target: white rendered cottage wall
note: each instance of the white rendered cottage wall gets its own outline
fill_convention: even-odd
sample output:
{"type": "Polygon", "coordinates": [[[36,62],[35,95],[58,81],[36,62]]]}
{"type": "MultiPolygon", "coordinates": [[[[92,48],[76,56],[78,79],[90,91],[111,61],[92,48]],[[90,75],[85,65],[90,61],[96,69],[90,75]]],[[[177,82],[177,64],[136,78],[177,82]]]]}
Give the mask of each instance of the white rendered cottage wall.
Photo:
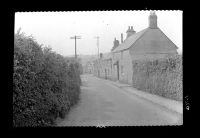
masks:
{"type": "MultiPolygon", "coordinates": [[[[112,57],[113,62],[111,63],[117,63],[115,62],[119,61],[119,80],[122,82],[131,84],[132,82],[132,60],[130,55],[129,50],[125,50],[123,51],[118,52],[114,53],[113,54],[113,59],[112,57]]],[[[112,78],[113,80],[117,80],[118,79],[117,74],[117,67],[118,66],[114,65],[112,67],[112,78]]]]}
{"type": "Polygon", "coordinates": [[[129,50],[124,50],[126,51],[122,51],[121,54],[120,66],[120,81],[130,84],[132,83],[132,60],[130,55],[129,50]],[[121,66],[123,66],[123,70],[121,70],[122,69],[121,66]]]}

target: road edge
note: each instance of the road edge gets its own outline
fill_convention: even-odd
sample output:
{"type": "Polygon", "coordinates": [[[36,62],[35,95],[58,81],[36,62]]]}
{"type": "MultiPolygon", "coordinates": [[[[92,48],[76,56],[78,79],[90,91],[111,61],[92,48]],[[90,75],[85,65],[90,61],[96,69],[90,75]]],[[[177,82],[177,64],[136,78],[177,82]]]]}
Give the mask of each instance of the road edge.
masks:
{"type": "Polygon", "coordinates": [[[95,76],[93,76],[104,81],[111,82],[109,83],[125,91],[126,92],[130,92],[130,93],[135,95],[146,100],[150,101],[152,103],[156,104],[165,108],[167,108],[167,109],[180,114],[183,114],[183,102],[178,101],[170,99],[149,93],[138,90],[132,87],[131,85],[127,84],[120,83],[119,81],[115,82],[117,81],[108,80],[108,79],[99,78],[95,76]],[[175,104],[177,106],[172,106],[175,104]],[[160,99],[162,100],[157,100],[160,99]],[[142,93],[139,93],[140,92],[142,93]]]}

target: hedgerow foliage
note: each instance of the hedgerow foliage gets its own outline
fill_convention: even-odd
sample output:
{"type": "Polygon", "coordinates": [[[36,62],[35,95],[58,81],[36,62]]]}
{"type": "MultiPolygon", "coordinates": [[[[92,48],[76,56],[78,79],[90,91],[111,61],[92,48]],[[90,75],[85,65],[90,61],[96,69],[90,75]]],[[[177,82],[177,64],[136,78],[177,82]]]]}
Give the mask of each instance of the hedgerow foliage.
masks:
{"type": "Polygon", "coordinates": [[[182,89],[182,56],[178,55],[174,56],[172,56],[165,58],[167,59],[162,59],[150,61],[134,61],[133,64],[133,87],[142,90],[165,97],[181,101],[183,92],[182,89]]]}
{"type": "Polygon", "coordinates": [[[44,48],[35,41],[33,37],[29,36],[29,38],[22,33],[18,32],[15,36],[14,45],[14,60],[13,83],[13,126],[51,126],[56,123],[54,122],[57,117],[64,118],[65,114],[69,111],[70,107],[78,101],[79,97],[81,80],[80,79],[79,64],[75,61],[70,60],[56,53],[51,51],[51,48],[45,47],[44,48]]]}

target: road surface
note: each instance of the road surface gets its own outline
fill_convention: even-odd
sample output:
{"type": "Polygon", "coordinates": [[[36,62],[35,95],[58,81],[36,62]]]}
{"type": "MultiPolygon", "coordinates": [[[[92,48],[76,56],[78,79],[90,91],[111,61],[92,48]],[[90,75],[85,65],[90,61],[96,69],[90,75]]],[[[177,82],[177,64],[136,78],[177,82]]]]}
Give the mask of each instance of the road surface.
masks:
{"type": "Polygon", "coordinates": [[[177,113],[166,109],[158,105],[152,103],[133,94],[127,92],[102,79],[97,78],[91,75],[82,75],[82,83],[81,90],[80,99],[79,103],[72,108],[69,113],[64,120],[59,120],[57,124],[60,126],[138,126],[159,125],[182,125],[182,114],[177,113]]]}

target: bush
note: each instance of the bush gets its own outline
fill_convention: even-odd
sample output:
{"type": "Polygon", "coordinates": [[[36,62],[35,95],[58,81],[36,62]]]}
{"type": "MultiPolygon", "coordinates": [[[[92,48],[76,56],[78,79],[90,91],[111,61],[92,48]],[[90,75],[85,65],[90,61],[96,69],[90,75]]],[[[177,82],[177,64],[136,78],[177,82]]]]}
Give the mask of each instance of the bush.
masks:
{"type": "Polygon", "coordinates": [[[54,52],[52,52],[51,48],[47,47],[42,48],[42,46],[37,43],[32,36],[27,37],[23,34],[18,32],[15,36],[14,47],[14,60],[13,83],[13,126],[50,126],[54,125],[54,120],[58,117],[64,118],[65,114],[69,111],[70,107],[76,103],[79,99],[80,87],[81,82],[79,68],[80,64],[74,60],[68,59],[54,52]]]}
{"type": "Polygon", "coordinates": [[[182,99],[182,58],[179,54],[175,56],[171,56],[164,59],[155,60],[151,61],[134,61],[133,64],[133,87],[134,87],[141,90],[169,98],[181,101],[182,99]]]}

